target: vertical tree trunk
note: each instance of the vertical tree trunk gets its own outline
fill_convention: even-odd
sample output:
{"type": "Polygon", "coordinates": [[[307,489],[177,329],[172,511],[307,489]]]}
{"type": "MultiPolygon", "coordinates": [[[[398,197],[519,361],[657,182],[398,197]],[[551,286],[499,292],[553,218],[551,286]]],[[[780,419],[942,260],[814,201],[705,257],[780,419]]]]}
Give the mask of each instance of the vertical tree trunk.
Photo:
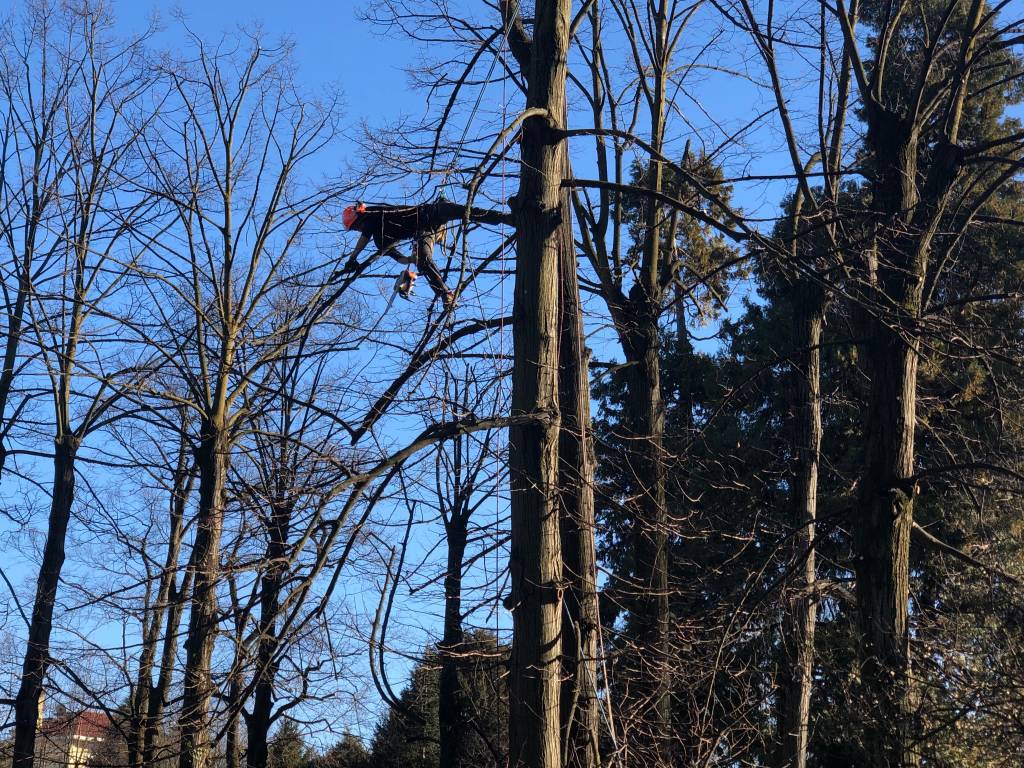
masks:
{"type": "Polygon", "coordinates": [[[567,197],[563,204],[563,229],[560,274],[560,352],[559,407],[562,419],[559,447],[560,524],[563,559],[564,602],[561,712],[564,747],[563,765],[575,768],[596,768],[599,762],[599,718],[597,693],[598,613],[594,532],[594,464],[590,421],[589,354],[585,347],[570,206],[567,197]]]}
{"type": "Polygon", "coordinates": [[[668,527],[665,457],[663,453],[664,411],[661,393],[657,317],[649,315],[638,319],[625,357],[631,364],[627,369],[628,404],[627,461],[631,479],[637,484],[638,512],[634,535],[635,569],[634,649],[637,680],[634,696],[636,732],[630,747],[638,751],[638,758],[658,766],[669,765],[670,713],[670,655],[669,640],[670,618],[668,574],[668,527]]]}
{"type": "Polygon", "coordinates": [[[921,201],[918,190],[918,141],[916,129],[898,117],[875,109],[869,115],[867,141],[879,167],[872,188],[874,212],[881,224],[867,278],[869,295],[875,302],[875,311],[864,318],[864,352],[871,381],[866,410],[864,466],[854,528],[856,576],[865,731],[864,742],[872,765],[888,768],[916,766],[919,760],[914,743],[914,700],[909,643],[909,546],[913,517],[917,368],[918,344],[913,326],[919,316],[931,234],[920,226],[935,201],[921,201]]]}
{"type": "Polygon", "coordinates": [[[511,521],[510,602],[513,618],[509,736],[511,768],[557,768],[561,765],[559,704],[562,607],[561,559],[558,517],[558,285],[561,183],[565,176],[563,142],[551,129],[561,127],[564,106],[571,3],[567,0],[538,0],[535,9],[534,38],[530,46],[527,107],[544,109],[547,115],[528,118],[522,127],[520,187],[513,207],[517,244],[513,332],[514,350],[512,409],[513,416],[534,415],[538,420],[510,428],[511,521]]]}
{"type": "Polygon", "coordinates": [[[463,564],[467,539],[466,518],[456,509],[452,509],[450,521],[446,527],[447,551],[447,569],[444,581],[445,602],[441,648],[441,667],[439,677],[438,717],[439,727],[439,768],[463,768],[464,738],[466,730],[464,697],[459,674],[463,649],[462,606],[461,600],[463,564]]]}
{"type": "Polygon", "coordinates": [[[812,286],[802,285],[796,292],[794,304],[794,353],[792,367],[794,405],[792,443],[794,467],[792,485],[793,523],[794,529],[791,541],[792,562],[797,565],[783,623],[778,722],[780,768],[806,768],[810,704],[815,646],[815,628],[817,611],[816,582],[816,561],[814,544],[820,448],[822,435],[820,385],[820,344],[824,307],[821,292],[812,286]]]}
{"type": "Polygon", "coordinates": [[[237,678],[230,683],[227,704],[229,712],[226,732],[225,755],[225,768],[240,768],[240,717],[239,713],[241,706],[241,685],[237,678]]]}
{"type": "Polygon", "coordinates": [[[22,675],[15,702],[15,725],[12,768],[31,768],[33,764],[43,684],[50,663],[49,648],[56,594],[65,557],[65,544],[75,492],[75,461],[80,441],[76,436],[66,433],[54,441],[54,480],[46,540],[37,581],[36,593],[30,622],[22,675]]]}
{"type": "Polygon", "coordinates": [[[269,533],[269,539],[264,559],[269,566],[261,577],[260,598],[259,639],[256,658],[256,672],[257,680],[253,693],[252,713],[246,720],[248,745],[246,762],[248,768],[266,768],[269,749],[269,731],[272,723],[279,640],[277,632],[277,623],[281,597],[287,570],[288,541],[294,504],[284,496],[292,489],[284,482],[280,482],[278,489],[279,497],[274,506],[269,533]]]}
{"type": "Polygon", "coordinates": [[[910,665],[908,608],[909,594],[909,546],[913,520],[913,476],[917,349],[888,328],[877,327],[868,351],[872,383],[867,409],[866,461],[854,540],[856,548],[856,593],[858,602],[861,643],[861,678],[867,701],[865,742],[873,765],[895,768],[919,764],[914,743],[914,696],[910,665]]]}
{"type": "MultiPolygon", "coordinates": [[[[7,313],[7,325],[4,344],[3,365],[0,375],[0,477],[2,477],[7,458],[7,434],[10,424],[1,420],[6,414],[15,375],[15,371],[22,334],[25,310],[31,288],[29,274],[32,263],[32,250],[27,248],[18,273],[18,286],[15,300],[12,306],[8,304],[7,313]]],[[[34,232],[37,225],[33,222],[29,229],[34,232]]]]}
{"type": "MultiPolygon", "coordinates": [[[[670,615],[668,573],[668,527],[665,456],[663,451],[664,413],[661,388],[659,323],[663,297],[662,208],[652,199],[647,202],[646,235],[641,269],[630,295],[633,321],[623,338],[623,349],[630,366],[626,369],[628,434],[627,466],[637,486],[638,516],[634,530],[635,588],[638,592],[634,611],[636,688],[634,700],[636,731],[630,745],[639,760],[661,767],[671,764],[670,641],[670,615]]],[[[651,7],[654,16],[656,48],[652,58],[653,80],[650,97],[650,142],[655,151],[662,152],[664,141],[669,21],[665,1],[651,7]]],[[[647,171],[647,188],[653,192],[664,192],[663,162],[651,157],[647,171]]]]}
{"type": "Polygon", "coordinates": [[[186,658],[183,682],[183,697],[179,722],[180,740],[179,768],[208,768],[210,753],[208,726],[210,704],[213,693],[210,667],[218,619],[217,585],[224,509],[223,499],[228,463],[228,441],[225,426],[204,419],[197,456],[199,479],[199,504],[192,562],[194,581],[187,635],[185,643],[186,658]]]}
{"type": "MultiPolygon", "coordinates": [[[[191,563],[180,587],[175,588],[175,579],[173,573],[170,583],[166,627],[164,634],[159,671],[156,684],[150,690],[147,701],[147,710],[143,734],[141,763],[146,768],[152,768],[155,762],[157,744],[164,707],[172,680],[179,628],[186,598],[189,593],[191,585],[191,563]]],[[[182,497],[180,504],[180,510],[183,515],[186,498],[182,497]]]]}
{"type": "Polygon", "coordinates": [[[153,726],[152,722],[159,714],[165,692],[158,689],[153,680],[153,673],[166,616],[169,633],[176,632],[177,622],[170,624],[174,611],[176,575],[184,531],[184,511],[191,488],[192,477],[183,437],[169,504],[169,527],[167,548],[154,602],[148,609],[148,621],[144,623],[142,643],[133,708],[133,717],[127,737],[130,766],[147,765],[147,734],[153,726]],[[160,705],[151,700],[157,696],[161,698],[160,705]]]}

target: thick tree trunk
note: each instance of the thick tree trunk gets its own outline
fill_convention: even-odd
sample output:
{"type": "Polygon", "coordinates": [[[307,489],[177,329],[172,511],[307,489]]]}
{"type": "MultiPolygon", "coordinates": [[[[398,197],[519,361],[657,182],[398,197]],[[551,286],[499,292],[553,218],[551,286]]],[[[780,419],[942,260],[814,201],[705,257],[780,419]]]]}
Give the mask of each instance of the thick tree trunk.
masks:
{"type": "Polygon", "coordinates": [[[36,734],[40,715],[40,699],[47,670],[50,664],[49,648],[56,594],[65,557],[65,545],[75,491],[75,461],[80,442],[74,435],[66,434],[55,441],[54,454],[54,479],[47,534],[37,581],[36,594],[29,626],[28,639],[21,680],[15,702],[15,723],[12,768],[31,768],[34,760],[36,734]]]}
{"type": "Polygon", "coordinates": [[[457,510],[452,510],[452,517],[446,528],[447,548],[447,569],[444,581],[445,603],[443,623],[443,635],[440,647],[441,663],[439,678],[438,718],[439,728],[439,768],[461,768],[464,750],[464,736],[467,729],[465,703],[459,673],[463,650],[462,605],[462,572],[467,539],[466,520],[457,510]]]}
{"type": "Polygon", "coordinates": [[[561,266],[560,360],[559,405],[562,421],[559,445],[560,522],[563,559],[564,603],[561,713],[564,745],[563,765],[574,768],[595,768],[599,763],[599,718],[597,693],[598,613],[594,532],[594,461],[592,447],[588,366],[589,354],[585,347],[574,244],[568,200],[564,203],[561,266]]]}
{"type": "Polygon", "coordinates": [[[218,619],[217,587],[223,517],[223,497],[229,458],[227,433],[224,425],[203,421],[197,457],[199,480],[199,503],[192,565],[194,581],[187,635],[185,642],[186,658],[183,682],[183,697],[179,721],[180,739],[179,768],[208,768],[211,748],[208,731],[210,703],[214,692],[210,669],[218,619]]]}
{"type": "Polygon", "coordinates": [[[888,328],[877,327],[868,351],[872,382],[867,411],[866,470],[862,480],[857,526],[855,530],[857,593],[861,642],[861,680],[866,698],[865,743],[873,765],[894,768],[917,765],[919,760],[914,747],[914,694],[910,667],[908,607],[909,595],[909,546],[913,520],[913,473],[917,355],[916,344],[909,344],[888,328]]]}
{"type": "Polygon", "coordinates": [[[512,414],[536,416],[537,420],[510,428],[511,535],[509,604],[513,615],[509,736],[511,768],[557,768],[561,765],[559,716],[562,607],[562,572],[558,512],[558,289],[561,183],[566,174],[562,144],[551,128],[562,127],[571,5],[568,0],[538,0],[535,9],[534,37],[529,50],[527,107],[544,109],[547,115],[528,118],[522,127],[520,185],[513,209],[517,242],[517,255],[513,329],[514,351],[512,414]]]}
{"type": "Polygon", "coordinates": [[[877,249],[867,277],[869,296],[874,300],[874,312],[865,316],[863,349],[871,382],[866,409],[864,466],[854,528],[854,545],[863,695],[864,742],[871,764],[883,768],[903,768],[919,764],[915,743],[915,694],[911,674],[909,619],[909,546],[913,513],[918,344],[914,329],[919,313],[932,232],[919,223],[926,220],[936,201],[920,201],[918,189],[918,144],[915,129],[892,115],[875,110],[870,115],[867,142],[879,167],[873,186],[873,204],[881,225],[876,236],[877,249]]]}
{"type": "Polygon", "coordinates": [[[793,529],[791,541],[791,561],[796,567],[783,621],[778,723],[779,731],[779,768],[806,768],[817,608],[816,585],[816,561],[814,544],[820,448],[822,435],[820,385],[820,344],[823,319],[823,305],[819,291],[809,287],[796,292],[794,304],[794,356],[792,366],[794,403],[792,445],[794,468],[792,483],[793,529]]]}

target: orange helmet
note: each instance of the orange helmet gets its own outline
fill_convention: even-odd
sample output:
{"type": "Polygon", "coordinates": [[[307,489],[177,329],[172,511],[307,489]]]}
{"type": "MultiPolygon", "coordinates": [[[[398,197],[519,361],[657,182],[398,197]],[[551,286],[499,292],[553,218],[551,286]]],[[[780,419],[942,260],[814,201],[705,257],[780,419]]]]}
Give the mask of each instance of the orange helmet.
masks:
{"type": "Polygon", "coordinates": [[[352,229],[359,217],[359,215],[365,212],[366,208],[365,204],[360,202],[353,205],[347,206],[343,211],[343,223],[346,229],[352,229]]]}

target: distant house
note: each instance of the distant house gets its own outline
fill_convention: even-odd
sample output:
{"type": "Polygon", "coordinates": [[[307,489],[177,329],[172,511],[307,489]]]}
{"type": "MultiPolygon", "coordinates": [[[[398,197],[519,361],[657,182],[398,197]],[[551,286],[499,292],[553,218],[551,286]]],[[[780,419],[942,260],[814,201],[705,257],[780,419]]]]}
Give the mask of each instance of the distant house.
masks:
{"type": "Polygon", "coordinates": [[[84,768],[95,765],[95,758],[109,747],[109,742],[117,738],[110,718],[104,711],[88,710],[78,713],[69,712],[41,721],[37,739],[37,759],[42,768],[84,768]]]}

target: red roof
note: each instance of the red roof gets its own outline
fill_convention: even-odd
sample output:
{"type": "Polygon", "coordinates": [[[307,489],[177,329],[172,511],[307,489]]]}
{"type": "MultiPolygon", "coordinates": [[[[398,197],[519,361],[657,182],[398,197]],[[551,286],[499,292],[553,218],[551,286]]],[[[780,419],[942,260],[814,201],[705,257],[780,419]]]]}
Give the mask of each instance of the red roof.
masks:
{"type": "Polygon", "coordinates": [[[88,710],[74,717],[72,725],[72,735],[81,737],[98,738],[104,738],[113,725],[110,718],[104,711],[88,710]]]}
{"type": "Polygon", "coordinates": [[[96,710],[87,710],[76,714],[67,714],[42,721],[39,726],[40,733],[51,735],[70,732],[71,737],[102,739],[106,737],[112,726],[112,722],[109,716],[104,712],[96,710]]]}

